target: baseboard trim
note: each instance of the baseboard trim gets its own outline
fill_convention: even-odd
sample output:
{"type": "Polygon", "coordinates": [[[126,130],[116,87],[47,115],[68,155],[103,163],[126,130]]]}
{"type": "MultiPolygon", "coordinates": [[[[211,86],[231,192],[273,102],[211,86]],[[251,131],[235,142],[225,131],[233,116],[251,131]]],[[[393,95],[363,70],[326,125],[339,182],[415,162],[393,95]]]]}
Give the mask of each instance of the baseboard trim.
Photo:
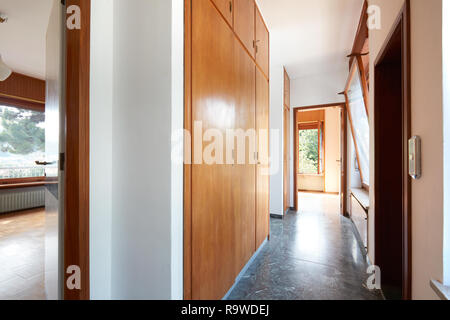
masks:
{"type": "Polygon", "coordinates": [[[253,255],[244,267],[236,278],[234,283],[233,285],[225,295],[222,299],[223,300],[227,300],[227,299],[236,286],[238,282],[242,279],[243,276],[246,272],[252,263],[256,258],[268,242],[268,238],[265,239],[265,240],[258,249],[253,255]]]}
{"type": "Polygon", "coordinates": [[[282,215],[274,214],[270,214],[270,217],[276,219],[282,219],[285,217],[282,215]]]}
{"type": "Polygon", "coordinates": [[[349,216],[348,218],[352,226],[352,231],[356,239],[360,250],[363,255],[363,256],[367,262],[368,254],[368,248],[366,248],[356,227],[356,226],[353,221],[349,216]]]}
{"type": "Polygon", "coordinates": [[[323,191],[309,190],[298,190],[298,192],[303,193],[320,194],[335,195],[339,195],[339,192],[327,192],[323,191]]]}

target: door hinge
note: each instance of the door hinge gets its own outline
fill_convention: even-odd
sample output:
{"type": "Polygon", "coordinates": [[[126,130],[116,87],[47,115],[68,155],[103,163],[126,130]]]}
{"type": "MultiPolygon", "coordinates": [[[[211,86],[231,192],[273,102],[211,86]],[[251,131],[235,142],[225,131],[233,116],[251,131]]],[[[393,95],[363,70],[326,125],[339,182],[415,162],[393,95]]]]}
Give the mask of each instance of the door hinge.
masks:
{"type": "Polygon", "coordinates": [[[229,8],[231,14],[233,11],[233,4],[231,0],[229,3],[229,8]]]}
{"type": "Polygon", "coordinates": [[[65,169],[65,153],[60,153],[59,161],[60,171],[64,171],[65,169]]]}

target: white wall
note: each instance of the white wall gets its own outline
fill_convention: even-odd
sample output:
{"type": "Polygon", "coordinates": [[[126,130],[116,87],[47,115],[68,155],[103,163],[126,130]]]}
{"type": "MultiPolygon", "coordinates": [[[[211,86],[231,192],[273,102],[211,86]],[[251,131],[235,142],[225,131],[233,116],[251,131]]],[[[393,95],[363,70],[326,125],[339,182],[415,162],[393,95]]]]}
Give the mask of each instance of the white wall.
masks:
{"type": "Polygon", "coordinates": [[[270,143],[271,170],[270,185],[270,214],[280,215],[284,215],[283,208],[284,204],[283,193],[283,150],[284,146],[283,141],[284,136],[283,132],[284,120],[283,112],[284,86],[284,70],[282,66],[274,66],[271,62],[270,75],[270,128],[271,132],[270,143]]]}
{"type": "Polygon", "coordinates": [[[304,191],[311,191],[324,192],[325,188],[324,187],[324,178],[322,175],[318,176],[312,175],[297,175],[298,183],[298,189],[304,191]]]}
{"type": "MultiPolygon", "coordinates": [[[[411,113],[412,135],[419,135],[422,139],[422,163],[423,175],[421,179],[412,181],[412,294],[414,299],[434,299],[438,298],[429,285],[430,279],[443,280],[443,161],[443,123],[442,40],[442,0],[411,0],[411,76],[412,80],[411,113]]],[[[374,83],[374,62],[404,2],[403,0],[370,0],[369,4],[380,5],[382,18],[382,30],[370,30],[371,83],[374,83]]],[[[371,187],[371,205],[369,215],[369,255],[373,262],[374,255],[374,193],[371,187]]],[[[371,117],[371,182],[374,177],[374,152],[373,148],[374,138],[374,129],[373,117],[371,117]]],[[[370,93],[370,114],[373,114],[374,98],[373,89],[370,93]]]]}
{"type": "Polygon", "coordinates": [[[183,197],[183,166],[171,161],[172,148],[183,148],[182,142],[172,141],[173,131],[183,128],[183,34],[184,30],[183,15],[184,9],[182,0],[134,0],[132,4],[125,0],[97,0],[92,3],[93,36],[91,40],[91,200],[90,208],[91,230],[90,248],[91,268],[91,298],[96,299],[181,299],[183,291],[183,197]]]}
{"type": "Polygon", "coordinates": [[[443,1],[443,92],[444,96],[443,117],[444,141],[444,284],[450,287],[450,1],[443,1]]]}
{"type": "Polygon", "coordinates": [[[339,108],[327,108],[325,112],[325,192],[334,193],[340,192],[341,172],[339,160],[340,160],[341,146],[341,118],[340,114],[341,112],[339,108]]]}
{"type": "Polygon", "coordinates": [[[314,75],[295,79],[291,79],[291,104],[293,108],[305,106],[309,106],[333,103],[338,102],[344,102],[343,96],[337,94],[343,91],[349,72],[348,68],[347,68],[337,72],[314,75]]]}
{"type": "Polygon", "coordinates": [[[111,299],[111,244],[112,238],[111,234],[112,204],[112,125],[113,85],[113,6],[114,2],[109,0],[97,0],[91,2],[91,33],[90,96],[90,291],[91,299],[111,299]]]}
{"type": "Polygon", "coordinates": [[[183,148],[183,132],[184,126],[184,0],[172,0],[172,75],[172,144],[172,150],[171,185],[171,249],[172,254],[171,259],[171,298],[179,300],[183,299],[183,231],[183,215],[184,209],[183,205],[184,183],[183,148]],[[176,162],[174,154],[179,155],[180,162],[176,162]]]}

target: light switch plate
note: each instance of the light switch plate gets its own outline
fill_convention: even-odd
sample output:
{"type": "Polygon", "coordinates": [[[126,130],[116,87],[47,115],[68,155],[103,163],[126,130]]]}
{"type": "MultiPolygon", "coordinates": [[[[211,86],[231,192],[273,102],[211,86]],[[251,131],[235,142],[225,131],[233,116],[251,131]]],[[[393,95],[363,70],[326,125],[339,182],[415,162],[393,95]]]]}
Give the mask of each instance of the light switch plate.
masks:
{"type": "Polygon", "coordinates": [[[422,175],[421,168],[421,138],[417,136],[413,136],[409,141],[409,172],[410,176],[414,179],[420,179],[421,175],[422,175]]]}

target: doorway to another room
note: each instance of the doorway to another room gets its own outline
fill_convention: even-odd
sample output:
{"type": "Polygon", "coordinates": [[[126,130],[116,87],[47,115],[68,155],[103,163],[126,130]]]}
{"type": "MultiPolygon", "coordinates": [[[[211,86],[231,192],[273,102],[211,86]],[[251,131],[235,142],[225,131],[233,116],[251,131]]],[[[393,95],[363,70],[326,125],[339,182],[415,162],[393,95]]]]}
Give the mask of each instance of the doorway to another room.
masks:
{"type": "Polygon", "coordinates": [[[64,28],[65,6],[56,0],[50,0],[43,3],[28,2],[26,10],[23,3],[15,1],[5,1],[0,9],[4,18],[0,26],[0,36],[5,40],[1,49],[0,100],[0,294],[0,300],[54,300],[62,298],[63,281],[62,262],[63,254],[61,245],[63,237],[62,203],[64,192],[62,185],[64,166],[59,160],[64,158],[64,150],[65,123],[63,97],[64,28]],[[24,52],[23,48],[32,46],[34,50],[24,52]]]}
{"type": "Polygon", "coordinates": [[[343,204],[339,204],[346,197],[340,196],[345,190],[343,175],[343,149],[345,145],[343,137],[344,128],[342,119],[344,110],[341,104],[331,105],[300,108],[294,109],[294,191],[294,202],[296,211],[301,212],[324,212],[322,211],[333,212],[338,215],[343,204]]]}

